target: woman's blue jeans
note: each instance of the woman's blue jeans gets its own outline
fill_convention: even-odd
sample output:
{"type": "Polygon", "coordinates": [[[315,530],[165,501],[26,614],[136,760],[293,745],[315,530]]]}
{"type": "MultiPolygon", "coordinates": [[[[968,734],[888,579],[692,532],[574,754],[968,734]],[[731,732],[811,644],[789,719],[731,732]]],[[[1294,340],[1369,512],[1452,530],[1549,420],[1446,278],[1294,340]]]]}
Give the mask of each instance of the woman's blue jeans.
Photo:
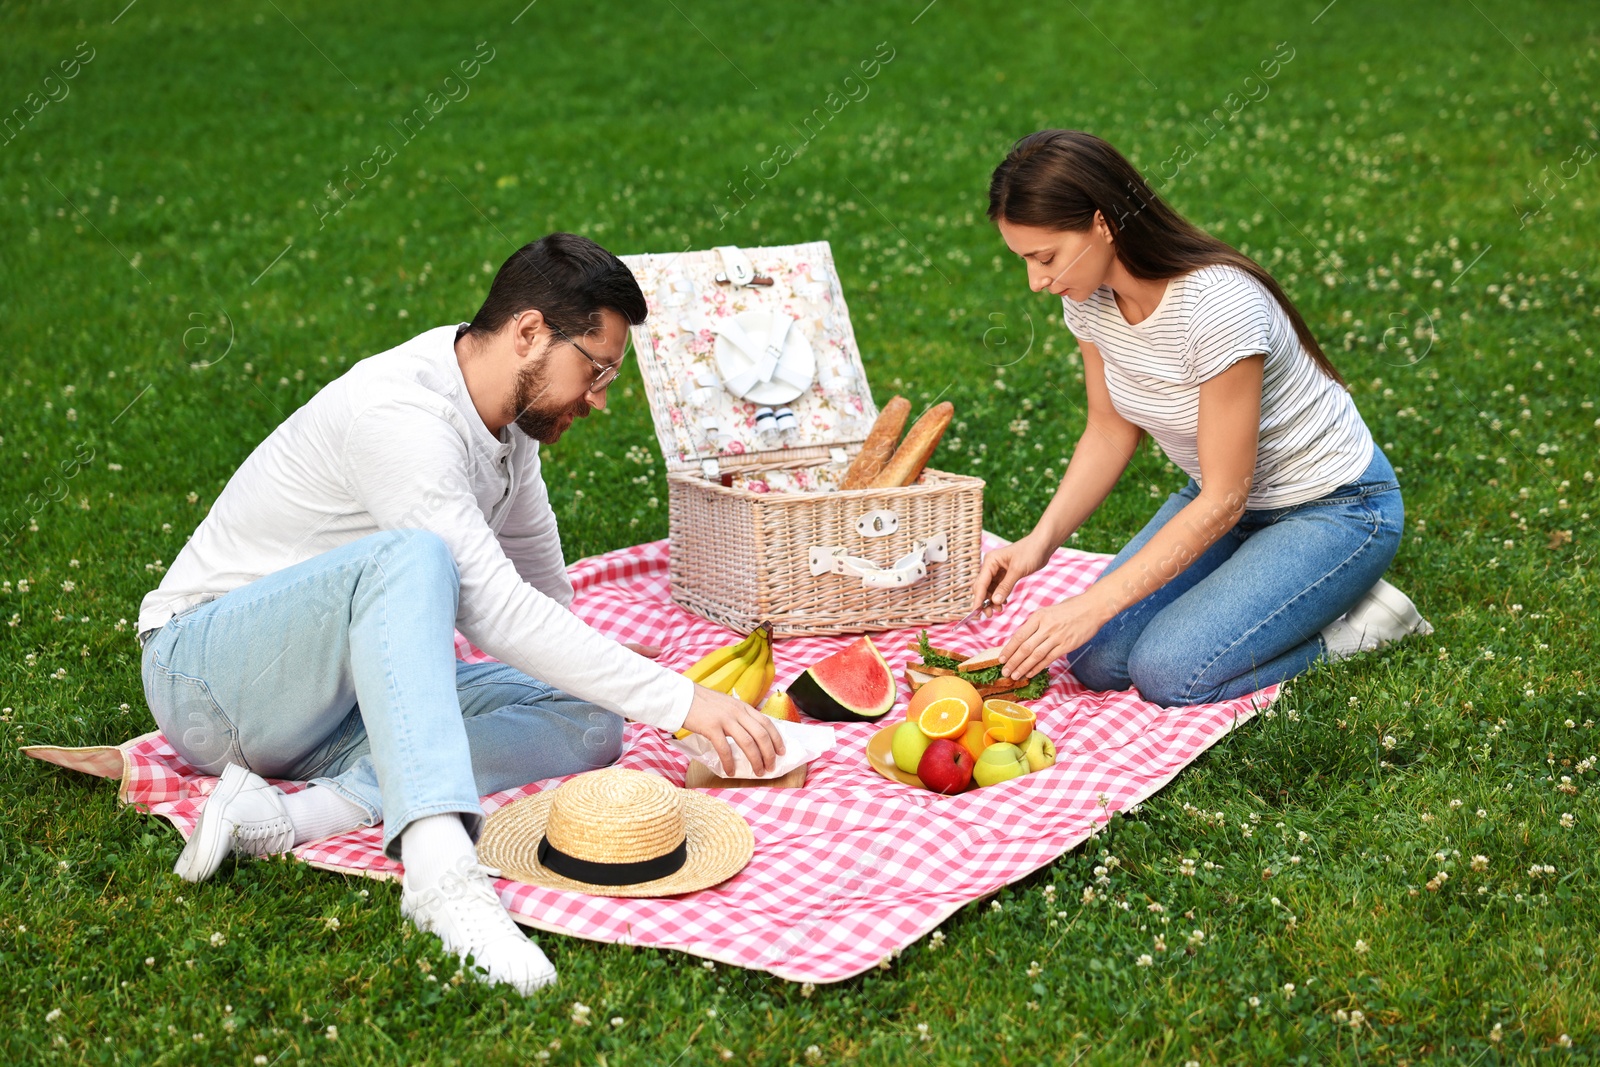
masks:
{"type": "MultiPolygon", "coordinates": [[[[1405,518],[1399,483],[1386,456],[1375,445],[1372,463],[1358,479],[1316,500],[1279,509],[1245,511],[1238,523],[1173,579],[1113,617],[1093,638],[1066,656],[1071,672],[1093,691],[1136,689],[1147,701],[1168,707],[1228,700],[1304,673],[1325,656],[1320,631],[1355,605],[1386,571],[1398,549],[1405,518]]],[[[1192,478],[1110,562],[1098,581],[1104,581],[1200,492],[1192,478]]]]}
{"type": "Polygon", "coordinates": [[[458,574],[450,551],[438,536],[418,529],[375,533],[247,584],[180,613],[149,638],[142,659],[142,681],[155,721],[175,749],[196,769],[214,775],[233,762],[265,776],[311,782],[334,789],[368,813],[368,826],[383,821],[385,854],[398,859],[399,835],[413,819],[458,812],[475,840],[482,827],[481,795],[608,765],[620,755],[623,720],[615,714],[556,690],[502,663],[466,664],[455,659],[453,640],[458,600],[458,574]]]}

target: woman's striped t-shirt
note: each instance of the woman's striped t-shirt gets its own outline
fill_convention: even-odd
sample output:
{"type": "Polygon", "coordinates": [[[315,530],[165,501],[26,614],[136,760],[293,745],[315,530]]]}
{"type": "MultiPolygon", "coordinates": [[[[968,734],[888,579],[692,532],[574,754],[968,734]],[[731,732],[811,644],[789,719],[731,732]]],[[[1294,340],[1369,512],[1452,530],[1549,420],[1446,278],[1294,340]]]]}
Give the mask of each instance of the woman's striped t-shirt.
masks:
{"type": "Polygon", "coordinates": [[[1248,509],[1276,508],[1313,500],[1357,479],[1371,462],[1375,444],[1349,393],[1323,373],[1301,343],[1285,311],[1261,283],[1239,268],[1217,264],[1170,279],[1156,310],[1137,325],[1127,323],[1109,287],[1103,286],[1080,304],[1063,297],[1065,323],[1079,341],[1093,343],[1102,355],[1111,402],[1122,416],[1150,434],[1174,463],[1203,486],[1197,448],[1199,385],[1245,357],[1265,353],[1257,462],[1248,509]]]}

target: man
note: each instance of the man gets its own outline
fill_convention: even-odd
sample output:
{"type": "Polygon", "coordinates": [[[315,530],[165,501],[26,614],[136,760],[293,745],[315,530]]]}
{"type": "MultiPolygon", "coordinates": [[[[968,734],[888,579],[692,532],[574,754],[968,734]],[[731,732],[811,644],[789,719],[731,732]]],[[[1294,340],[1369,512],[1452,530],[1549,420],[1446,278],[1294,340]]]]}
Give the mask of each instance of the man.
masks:
{"type": "Polygon", "coordinates": [[[618,645],[575,618],[555,519],[540,474],[539,450],[603,403],[623,360],[628,326],[646,318],[645,298],[623,263],[586,238],[557,232],[524,247],[504,263],[472,323],[435,328],[355,365],[277,427],[240,467],[141,610],[142,680],[155,719],[175,749],[198,770],[221,776],[175,869],[190,882],[208,878],[232,850],[259,856],[382,821],[384,853],[405,863],[401,912],[460,956],[473,955],[492,981],[509,981],[526,994],[556,979],[554,968],[505,913],[473,848],[483,820],[480,795],[610,764],[619,755],[623,715],[670,731],[685,727],[709,738],[732,770],[730,739],[762,770],[783,750],[773,722],[736,698],[707,689],[650,661],[658,650],[618,645]],[[501,663],[467,665],[452,654],[456,627],[501,663]],[[313,783],[290,795],[267,784],[262,775],[313,783]]]}

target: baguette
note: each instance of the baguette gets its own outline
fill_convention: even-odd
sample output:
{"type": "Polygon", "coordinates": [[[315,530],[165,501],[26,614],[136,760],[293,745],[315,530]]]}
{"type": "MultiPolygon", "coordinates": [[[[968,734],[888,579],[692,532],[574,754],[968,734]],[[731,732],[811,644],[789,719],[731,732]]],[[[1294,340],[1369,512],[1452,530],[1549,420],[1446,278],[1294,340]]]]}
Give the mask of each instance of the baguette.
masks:
{"type": "Polygon", "coordinates": [[[910,401],[901,396],[895,396],[883,408],[861,449],[850,464],[841,487],[846,490],[868,487],[883,469],[893,454],[911,409],[910,401]]]}
{"type": "Polygon", "coordinates": [[[870,488],[881,489],[912,485],[922,473],[938,443],[953,417],[954,410],[951,402],[942,402],[927,411],[918,419],[882,470],[870,484],[870,488]]]}

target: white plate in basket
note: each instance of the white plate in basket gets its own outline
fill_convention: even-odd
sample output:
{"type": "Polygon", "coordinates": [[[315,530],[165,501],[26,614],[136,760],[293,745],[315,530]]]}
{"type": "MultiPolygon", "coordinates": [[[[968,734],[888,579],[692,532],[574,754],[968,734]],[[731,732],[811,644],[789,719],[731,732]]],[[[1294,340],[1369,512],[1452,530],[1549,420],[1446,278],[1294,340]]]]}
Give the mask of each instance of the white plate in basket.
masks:
{"type": "Polygon", "coordinates": [[[712,328],[717,332],[714,357],[718,374],[729,391],[744,400],[765,405],[780,405],[792,402],[810,388],[816,373],[815,353],[800,324],[782,311],[749,310],[721,321],[712,328]],[[781,355],[774,360],[766,354],[776,330],[783,333],[781,355]]]}

